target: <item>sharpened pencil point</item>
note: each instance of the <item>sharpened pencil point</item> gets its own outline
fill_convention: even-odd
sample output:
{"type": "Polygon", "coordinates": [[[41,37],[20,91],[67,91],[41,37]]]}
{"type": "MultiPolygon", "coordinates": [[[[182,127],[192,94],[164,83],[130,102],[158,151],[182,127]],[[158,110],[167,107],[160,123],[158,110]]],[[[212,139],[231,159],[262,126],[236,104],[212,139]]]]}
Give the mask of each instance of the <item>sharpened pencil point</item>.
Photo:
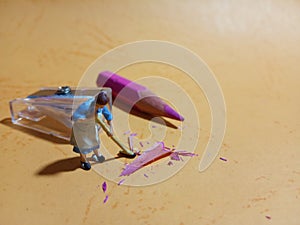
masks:
{"type": "Polygon", "coordinates": [[[166,118],[167,117],[181,121],[184,121],[184,117],[183,117],[172,108],[168,105],[165,105],[164,109],[166,114],[166,118]]]}

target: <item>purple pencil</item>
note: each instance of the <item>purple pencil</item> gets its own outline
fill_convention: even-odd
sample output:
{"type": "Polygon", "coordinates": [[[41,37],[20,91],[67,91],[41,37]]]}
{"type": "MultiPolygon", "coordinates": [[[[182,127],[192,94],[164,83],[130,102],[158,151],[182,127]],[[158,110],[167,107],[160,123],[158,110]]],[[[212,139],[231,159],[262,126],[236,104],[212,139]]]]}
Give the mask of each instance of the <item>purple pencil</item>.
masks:
{"type": "Polygon", "coordinates": [[[172,108],[159,97],[152,92],[146,87],[136,83],[118,75],[108,71],[104,71],[99,74],[97,81],[97,85],[100,87],[108,87],[112,89],[112,95],[114,99],[119,101],[120,104],[126,105],[129,109],[133,108],[145,113],[155,116],[162,116],[181,121],[185,120],[181,115],[172,108]]]}

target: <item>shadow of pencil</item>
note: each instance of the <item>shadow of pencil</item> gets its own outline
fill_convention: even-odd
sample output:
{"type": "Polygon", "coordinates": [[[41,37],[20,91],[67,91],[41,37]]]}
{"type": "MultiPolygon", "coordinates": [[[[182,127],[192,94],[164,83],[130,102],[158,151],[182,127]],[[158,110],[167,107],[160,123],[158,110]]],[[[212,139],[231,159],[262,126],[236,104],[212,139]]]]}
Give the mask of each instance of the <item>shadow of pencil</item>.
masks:
{"type": "Polygon", "coordinates": [[[70,144],[70,142],[59,138],[51,135],[46,134],[33,130],[23,127],[13,124],[10,118],[5,118],[0,121],[0,123],[4,125],[12,128],[17,130],[28,134],[35,137],[45,140],[55,143],[60,144],[70,144]]]}
{"type": "Polygon", "coordinates": [[[80,158],[78,157],[72,157],[74,158],[70,158],[59,160],[47,165],[37,172],[36,175],[41,176],[46,176],[53,175],[64,172],[70,172],[80,168],[80,158]]]}
{"type": "Polygon", "coordinates": [[[164,125],[174,129],[178,129],[178,127],[172,123],[168,121],[162,117],[159,117],[159,119],[152,119],[155,118],[154,116],[140,111],[134,108],[130,108],[130,110],[127,105],[123,104],[119,101],[118,102],[114,102],[113,106],[114,106],[127,113],[131,113],[130,114],[141,118],[147,120],[151,120],[155,123],[164,125]]]}

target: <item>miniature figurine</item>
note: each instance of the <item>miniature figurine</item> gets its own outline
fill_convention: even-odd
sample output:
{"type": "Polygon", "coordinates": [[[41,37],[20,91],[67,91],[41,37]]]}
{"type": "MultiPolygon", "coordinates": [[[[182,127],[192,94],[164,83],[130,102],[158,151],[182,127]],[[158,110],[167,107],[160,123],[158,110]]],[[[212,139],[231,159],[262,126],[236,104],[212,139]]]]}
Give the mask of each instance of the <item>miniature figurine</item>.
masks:
{"type": "Polygon", "coordinates": [[[68,85],[57,88],[42,88],[38,91],[24,98],[20,98],[10,101],[10,107],[12,123],[24,127],[69,141],[74,146],[73,150],[80,154],[81,167],[86,170],[90,170],[91,166],[87,159],[86,155],[94,151],[92,158],[96,161],[101,162],[106,159],[101,155],[99,151],[100,146],[99,133],[101,127],[106,133],[121,149],[120,153],[129,158],[135,157],[135,153],[122,144],[113,134],[112,122],[112,114],[106,105],[109,103],[109,108],[111,108],[111,88],[75,88],[71,89],[68,85]]]}
{"type": "Polygon", "coordinates": [[[81,104],[74,113],[72,117],[73,123],[72,133],[71,140],[71,144],[74,145],[73,151],[80,154],[80,160],[82,169],[86,170],[90,170],[91,166],[87,159],[86,155],[94,151],[92,158],[97,161],[101,162],[105,160],[104,156],[100,154],[99,150],[100,146],[99,133],[100,128],[99,120],[102,120],[102,115],[106,121],[109,126],[109,132],[106,133],[110,136],[114,135],[113,134],[112,119],[112,114],[106,106],[109,100],[105,92],[100,92],[95,103],[95,100],[91,98],[91,99],[81,104]],[[93,113],[96,113],[96,124],[94,117],[93,113]]]}

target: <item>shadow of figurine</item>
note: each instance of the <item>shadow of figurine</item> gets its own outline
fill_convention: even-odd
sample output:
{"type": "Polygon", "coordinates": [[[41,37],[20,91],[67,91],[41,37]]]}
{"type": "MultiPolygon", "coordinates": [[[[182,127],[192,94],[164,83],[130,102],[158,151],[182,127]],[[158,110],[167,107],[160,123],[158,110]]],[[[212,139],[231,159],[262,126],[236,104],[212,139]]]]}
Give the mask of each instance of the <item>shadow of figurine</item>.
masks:
{"type": "MultiPolygon", "coordinates": [[[[81,168],[81,165],[79,159],[81,157],[73,157],[71,158],[70,158],[58,160],[45,166],[37,172],[36,171],[36,175],[41,176],[49,176],[58,174],[59,173],[76,171],[74,170],[81,168]]],[[[88,158],[91,162],[92,166],[94,164],[103,163],[121,158],[125,158],[127,156],[120,153],[117,156],[112,158],[106,159],[103,156],[101,161],[97,160],[92,157],[88,158]]]]}
{"type": "Polygon", "coordinates": [[[70,172],[80,168],[81,166],[79,162],[79,157],[73,157],[71,158],[63,159],[59,160],[47,165],[37,172],[36,175],[41,176],[55,175],[59,173],[66,172],[70,172]]]}

